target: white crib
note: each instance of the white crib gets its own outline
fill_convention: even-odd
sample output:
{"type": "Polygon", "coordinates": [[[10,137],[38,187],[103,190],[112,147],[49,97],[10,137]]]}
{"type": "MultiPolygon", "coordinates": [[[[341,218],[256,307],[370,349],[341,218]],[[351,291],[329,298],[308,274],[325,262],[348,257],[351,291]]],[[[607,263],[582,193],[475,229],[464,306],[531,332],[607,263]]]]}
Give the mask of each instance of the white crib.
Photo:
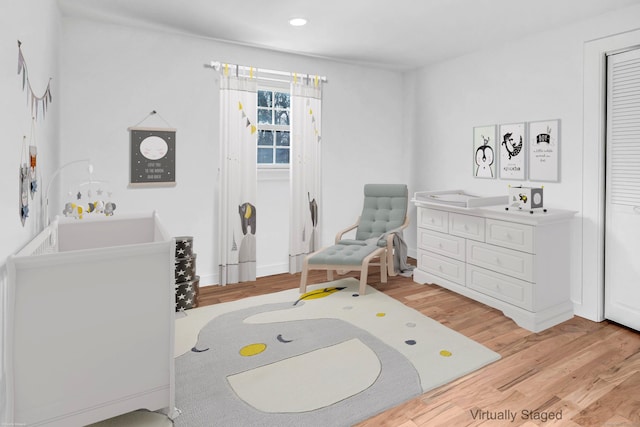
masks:
{"type": "Polygon", "coordinates": [[[89,218],[81,220],[57,219],[20,251],[8,259],[8,313],[6,313],[8,339],[5,355],[8,385],[7,418],[16,425],[41,426],[82,426],[141,408],[152,410],[165,409],[171,418],[174,414],[174,322],[175,316],[174,271],[175,241],[166,232],[155,213],[147,215],[89,218]]]}

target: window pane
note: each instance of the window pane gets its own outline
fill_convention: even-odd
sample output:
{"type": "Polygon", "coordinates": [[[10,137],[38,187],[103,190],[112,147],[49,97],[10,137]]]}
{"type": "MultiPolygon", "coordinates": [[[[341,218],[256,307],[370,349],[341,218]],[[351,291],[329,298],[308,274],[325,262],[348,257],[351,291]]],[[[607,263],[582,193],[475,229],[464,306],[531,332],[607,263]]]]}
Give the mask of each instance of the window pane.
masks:
{"type": "Polygon", "coordinates": [[[258,123],[261,124],[273,124],[272,119],[272,110],[268,109],[258,108],[258,123]]]}
{"type": "Polygon", "coordinates": [[[274,94],[270,91],[260,91],[262,90],[258,91],[258,106],[261,107],[272,107],[272,94],[274,94]]]}
{"type": "Polygon", "coordinates": [[[273,162],[273,149],[271,148],[258,148],[257,155],[257,163],[262,164],[272,164],[273,162]]]}
{"type": "Polygon", "coordinates": [[[287,146],[287,148],[290,144],[289,139],[290,133],[287,131],[276,131],[276,145],[279,146],[287,146]]]}
{"type": "Polygon", "coordinates": [[[269,130],[259,130],[258,133],[258,145],[261,146],[273,146],[273,132],[269,130]]]}
{"type": "Polygon", "coordinates": [[[290,150],[287,148],[277,148],[276,151],[276,163],[279,164],[288,164],[289,162],[289,156],[290,150]]]}
{"type": "Polygon", "coordinates": [[[285,110],[275,110],[275,124],[278,125],[289,125],[289,111],[285,110]]]}
{"type": "Polygon", "coordinates": [[[290,106],[290,93],[275,92],[274,97],[275,97],[274,102],[274,107],[279,108],[288,109],[290,106]]]}

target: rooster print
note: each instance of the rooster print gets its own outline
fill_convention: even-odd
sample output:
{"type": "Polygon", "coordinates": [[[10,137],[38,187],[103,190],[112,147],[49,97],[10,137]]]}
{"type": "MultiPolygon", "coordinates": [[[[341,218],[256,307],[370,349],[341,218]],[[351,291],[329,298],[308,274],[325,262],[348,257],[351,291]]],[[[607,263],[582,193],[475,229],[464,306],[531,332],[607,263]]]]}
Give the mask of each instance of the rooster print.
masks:
{"type": "Polygon", "coordinates": [[[501,144],[504,145],[508,155],[509,160],[518,155],[522,149],[523,143],[523,138],[521,134],[518,144],[514,143],[513,133],[509,132],[503,135],[503,139],[501,144]]]}
{"type": "Polygon", "coordinates": [[[526,145],[524,140],[526,136],[526,127],[525,123],[508,124],[500,125],[499,135],[500,145],[500,179],[506,179],[525,180],[525,169],[526,145]]]}

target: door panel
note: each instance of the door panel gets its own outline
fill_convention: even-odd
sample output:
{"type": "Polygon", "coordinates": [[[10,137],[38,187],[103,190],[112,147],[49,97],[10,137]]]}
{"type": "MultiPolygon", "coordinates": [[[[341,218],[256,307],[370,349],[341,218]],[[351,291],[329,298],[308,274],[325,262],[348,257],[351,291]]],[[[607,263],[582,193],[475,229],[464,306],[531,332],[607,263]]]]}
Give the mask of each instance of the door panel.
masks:
{"type": "Polygon", "coordinates": [[[607,109],[607,144],[605,258],[605,317],[640,331],[640,49],[608,56],[607,109]]]}

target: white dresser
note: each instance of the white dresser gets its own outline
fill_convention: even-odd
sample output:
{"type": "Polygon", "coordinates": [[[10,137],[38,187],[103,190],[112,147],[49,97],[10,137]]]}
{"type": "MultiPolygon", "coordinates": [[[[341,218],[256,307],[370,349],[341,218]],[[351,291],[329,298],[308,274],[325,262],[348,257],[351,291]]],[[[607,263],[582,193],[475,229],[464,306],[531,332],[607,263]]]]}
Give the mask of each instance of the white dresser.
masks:
{"type": "Polygon", "coordinates": [[[427,283],[436,284],[500,310],[522,327],[534,332],[538,332],[569,319],[573,316],[573,305],[570,299],[569,263],[570,255],[570,222],[576,212],[564,210],[549,209],[546,213],[539,209],[532,214],[527,211],[506,211],[503,206],[469,209],[414,200],[417,207],[417,267],[414,271],[414,281],[423,284],[427,283]]]}

